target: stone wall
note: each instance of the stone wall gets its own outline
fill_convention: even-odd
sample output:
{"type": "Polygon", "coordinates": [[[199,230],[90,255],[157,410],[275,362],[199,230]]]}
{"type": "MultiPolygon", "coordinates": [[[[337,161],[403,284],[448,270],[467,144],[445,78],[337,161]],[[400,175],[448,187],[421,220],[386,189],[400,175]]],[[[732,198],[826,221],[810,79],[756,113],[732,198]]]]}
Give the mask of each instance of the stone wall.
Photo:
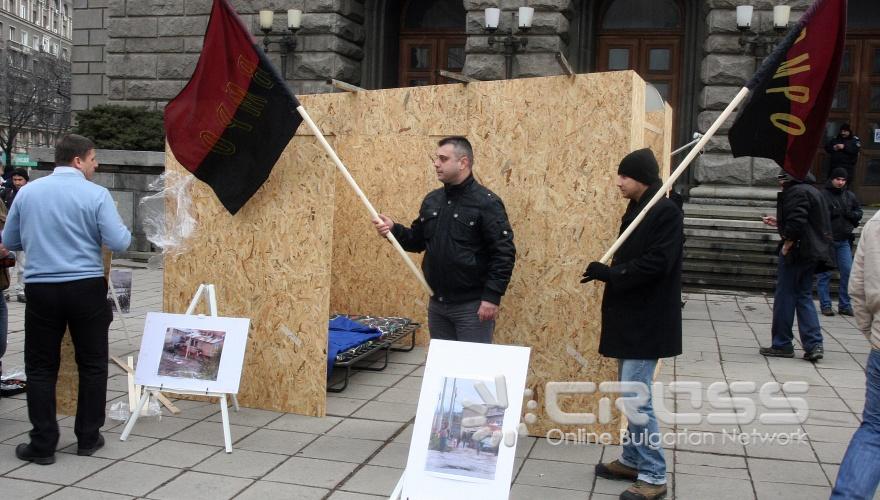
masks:
{"type": "MultiPolygon", "coordinates": [[[[558,75],[564,73],[555,56],[557,52],[566,53],[569,38],[570,8],[571,0],[532,0],[527,5],[535,9],[532,26],[528,32],[528,43],[526,47],[520,48],[513,58],[512,77],[530,77],[558,75]]],[[[522,0],[464,0],[464,5],[467,12],[467,27],[466,60],[463,72],[467,75],[480,80],[496,80],[505,78],[505,61],[502,44],[498,43],[489,47],[488,37],[484,29],[485,23],[484,9],[488,7],[501,7],[502,13],[496,38],[503,37],[513,26],[515,30],[518,23],[516,15],[519,7],[527,4],[522,0]]]]}
{"type": "MultiPolygon", "coordinates": [[[[700,132],[705,132],[737,93],[754,73],[760,61],[750,54],[746,54],[740,44],[740,32],[736,29],[736,5],[755,5],[752,23],[753,30],[765,33],[772,30],[772,8],[781,2],[769,0],[705,0],[707,36],[704,42],[704,55],[701,66],[701,81],[704,85],[699,95],[698,102],[699,107],[698,128],[700,132]]],[[[747,157],[733,159],[727,133],[735,118],[733,113],[710,141],[695,166],[695,180],[702,185],[767,186],[776,191],[776,175],[780,169],[773,160],[747,157]]],[[[785,0],[784,4],[792,6],[791,23],[796,22],[810,4],[811,0],[785,0]]],[[[704,189],[697,188],[691,191],[692,195],[699,195],[704,189]]]]}
{"type": "Polygon", "coordinates": [[[107,0],[75,0],[73,7],[73,40],[71,85],[72,89],[71,108],[73,112],[89,109],[107,101],[109,83],[106,74],[105,47],[107,43],[107,0]]]}
{"type": "MultiPolygon", "coordinates": [[[[132,243],[127,252],[123,253],[120,257],[133,257],[140,253],[160,251],[147,240],[144,229],[144,215],[139,206],[142,197],[156,193],[150,187],[164,171],[165,152],[104,150],[97,150],[97,158],[100,165],[92,181],[109,189],[125,225],[132,231],[132,243]]],[[[30,175],[33,180],[50,174],[54,168],[54,148],[30,148],[30,157],[39,164],[32,170],[30,175]]]]}

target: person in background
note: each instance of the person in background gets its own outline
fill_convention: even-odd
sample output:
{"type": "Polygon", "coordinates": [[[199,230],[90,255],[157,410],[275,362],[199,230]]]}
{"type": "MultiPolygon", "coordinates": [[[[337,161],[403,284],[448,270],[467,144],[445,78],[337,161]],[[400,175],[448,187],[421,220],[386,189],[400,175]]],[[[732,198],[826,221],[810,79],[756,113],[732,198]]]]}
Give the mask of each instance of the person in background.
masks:
{"type": "MultiPolygon", "coordinates": [[[[11,171],[10,180],[11,186],[0,189],[0,197],[5,205],[6,209],[10,209],[19,190],[29,182],[29,175],[27,169],[20,167],[16,167],[11,171]]],[[[23,270],[26,256],[24,252],[15,252],[15,265],[12,273],[15,279],[16,284],[12,291],[19,302],[25,302],[25,298],[23,290],[23,270]]],[[[10,294],[5,293],[6,300],[9,300],[10,294]]]]}
{"type": "MultiPolygon", "coordinates": [[[[838,295],[838,313],[847,316],[853,316],[849,295],[847,291],[852,263],[852,246],[854,239],[853,231],[859,224],[863,214],[861,206],[854,193],[847,189],[848,172],[843,168],[839,167],[832,171],[822,192],[829,209],[835,259],[840,277],[838,295]]],[[[827,271],[817,274],[817,287],[820,303],[821,313],[826,316],[833,316],[832,302],[830,294],[830,287],[831,271],[827,271]]]]}
{"type": "Polygon", "coordinates": [[[847,179],[849,179],[851,186],[854,180],[855,167],[861,147],[860,138],[852,134],[851,126],[847,123],[841,125],[837,136],[833,138],[826,144],[825,149],[829,157],[829,172],[839,168],[844,168],[847,172],[847,179]]]}

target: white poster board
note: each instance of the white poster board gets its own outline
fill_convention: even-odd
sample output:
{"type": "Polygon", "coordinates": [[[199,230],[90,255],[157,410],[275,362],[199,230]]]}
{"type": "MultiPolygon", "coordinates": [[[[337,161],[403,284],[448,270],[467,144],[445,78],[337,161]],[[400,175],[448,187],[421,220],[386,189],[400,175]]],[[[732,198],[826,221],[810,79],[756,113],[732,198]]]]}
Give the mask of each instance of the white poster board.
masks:
{"type": "Polygon", "coordinates": [[[508,498],[515,455],[515,437],[519,426],[530,351],[525,347],[431,340],[403,484],[401,499],[423,500],[459,498],[473,498],[483,500],[503,500],[508,498]]]}
{"type": "Polygon", "coordinates": [[[173,390],[235,394],[238,392],[250,320],[246,318],[233,318],[213,316],[199,316],[151,312],[147,314],[134,382],[141,385],[173,390]]]}

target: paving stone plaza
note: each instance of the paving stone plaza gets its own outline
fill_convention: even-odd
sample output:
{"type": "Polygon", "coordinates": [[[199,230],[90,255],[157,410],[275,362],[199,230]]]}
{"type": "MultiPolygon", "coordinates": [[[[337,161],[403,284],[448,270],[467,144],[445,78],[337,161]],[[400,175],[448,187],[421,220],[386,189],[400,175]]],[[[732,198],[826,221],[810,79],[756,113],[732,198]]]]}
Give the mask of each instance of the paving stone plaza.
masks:
{"type": "MultiPolygon", "coordinates": [[[[344,393],[328,396],[327,417],[315,418],[246,408],[230,413],[234,452],[225,454],[218,405],[176,400],[180,415],[141,418],[127,442],[118,441],[123,423],[108,419],[103,431],[108,444],[91,457],[77,457],[72,417],[64,417],[56,464],[48,466],[28,464],[15,458],[14,445],[27,441],[28,422],[24,395],[0,399],[0,498],[21,500],[34,498],[95,499],[138,498],[161,499],[316,499],[349,500],[388,498],[405,464],[425,361],[424,348],[407,353],[392,352],[390,367],[379,373],[357,373],[344,393]]],[[[810,412],[803,424],[713,424],[700,417],[701,423],[662,429],[677,441],[666,449],[671,499],[828,499],[845,448],[860,421],[865,392],[864,368],[870,344],[853,326],[852,317],[821,317],[826,355],[816,366],[801,359],[799,349],[794,359],[767,359],[757,354],[758,345],[769,345],[772,297],[726,293],[689,293],[684,311],[684,355],[663,362],[659,381],[700,381],[704,388],[715,382],[754,382],[758,388],[769,382],[805,381],[810,387],[802,396],[810,412]]],[[[518,443],[511,499],[614,500],[629,484],[595,478],[593,465],[619,457],[619,446],[565,442],[529,437],[518,443]]],[[[130,344],[118,318],[111,327],[110,353],[122,357],[137,353],[146,312],[162,310],[162,271],[136,266],[133,279],[132,312],[124,317],[133,337],[130,344]]],[[[24,304],[9,302],[9,347],[3,362],[5,372],[23,366],[24,304]]],[[[127,400],[125,373],[111,362],[107,404],[127,400]]],[[[695,406],[690,395],[680,394],[663,402],[669,411],[707,415],[720,410],[695,406]]],[[[774,411],[755,393],[750,394],[758,415],[774,411]]]]}

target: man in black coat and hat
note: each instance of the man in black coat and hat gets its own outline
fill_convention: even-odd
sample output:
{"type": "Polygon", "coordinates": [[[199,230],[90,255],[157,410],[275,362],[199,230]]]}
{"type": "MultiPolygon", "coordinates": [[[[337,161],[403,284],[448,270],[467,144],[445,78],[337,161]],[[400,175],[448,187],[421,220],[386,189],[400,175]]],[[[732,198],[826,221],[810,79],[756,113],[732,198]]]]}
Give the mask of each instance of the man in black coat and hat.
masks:
{"type": "MultiPolygon", "coordinates": [[[[848,174],[844,168],[838,167],[831,172],[824,188],[821,192],[829,208],[834,254],[840,278],[838,293],[838,313],[847,316],[854,316],[848,291],[849,278],[853,260],[852,247],[855,228],[859,226],[863,213],[861,206],[855,194],[847,188],[848,174]]],[[[817,273],[817,287],[822,315],[834,316],[830,291],[831,271],[817,273]]]]}
{"type": "MultiPolygon", "coordinates": [[[[656,499],[666,496],[666,466],[659,426],[653,410],[650,389],[658,359],[677,356],[682,353],[681,284],[683,241],[683,213],[674,202],[664,196],[647,212],[646,216],[615,254],[610,266],[592,261],[584,272],[582,284],[596,279],[605,283],[602,306],[602,322],[599,352],[604,356],[618,359],[618,375],[621,382],[639,384],[645,398],[627,413],[629,423],[621,457],[609,463],[601,463],[596,466],[596,475],[609,479],[634,481],[633,485],[620,496],[621,500],[656,499]]],[[[622,195],[630,200],[621,222],[620,233],[628,227],[660,188],[659,167],[650,149],[641,149],[628,154],[619,165],[617,183],[622,195]]]]}
{"type": "Polygon", "coordinates": [[[861,147],[860,138],[853,134],[849,123],[843,123],[840,128],[837,136],[827,142],[825,148],[826,152],[829,156],[829,172],[837,168],[844,168],[847,172],[851,184],[854,179],[855,167],[861,147]]]}

